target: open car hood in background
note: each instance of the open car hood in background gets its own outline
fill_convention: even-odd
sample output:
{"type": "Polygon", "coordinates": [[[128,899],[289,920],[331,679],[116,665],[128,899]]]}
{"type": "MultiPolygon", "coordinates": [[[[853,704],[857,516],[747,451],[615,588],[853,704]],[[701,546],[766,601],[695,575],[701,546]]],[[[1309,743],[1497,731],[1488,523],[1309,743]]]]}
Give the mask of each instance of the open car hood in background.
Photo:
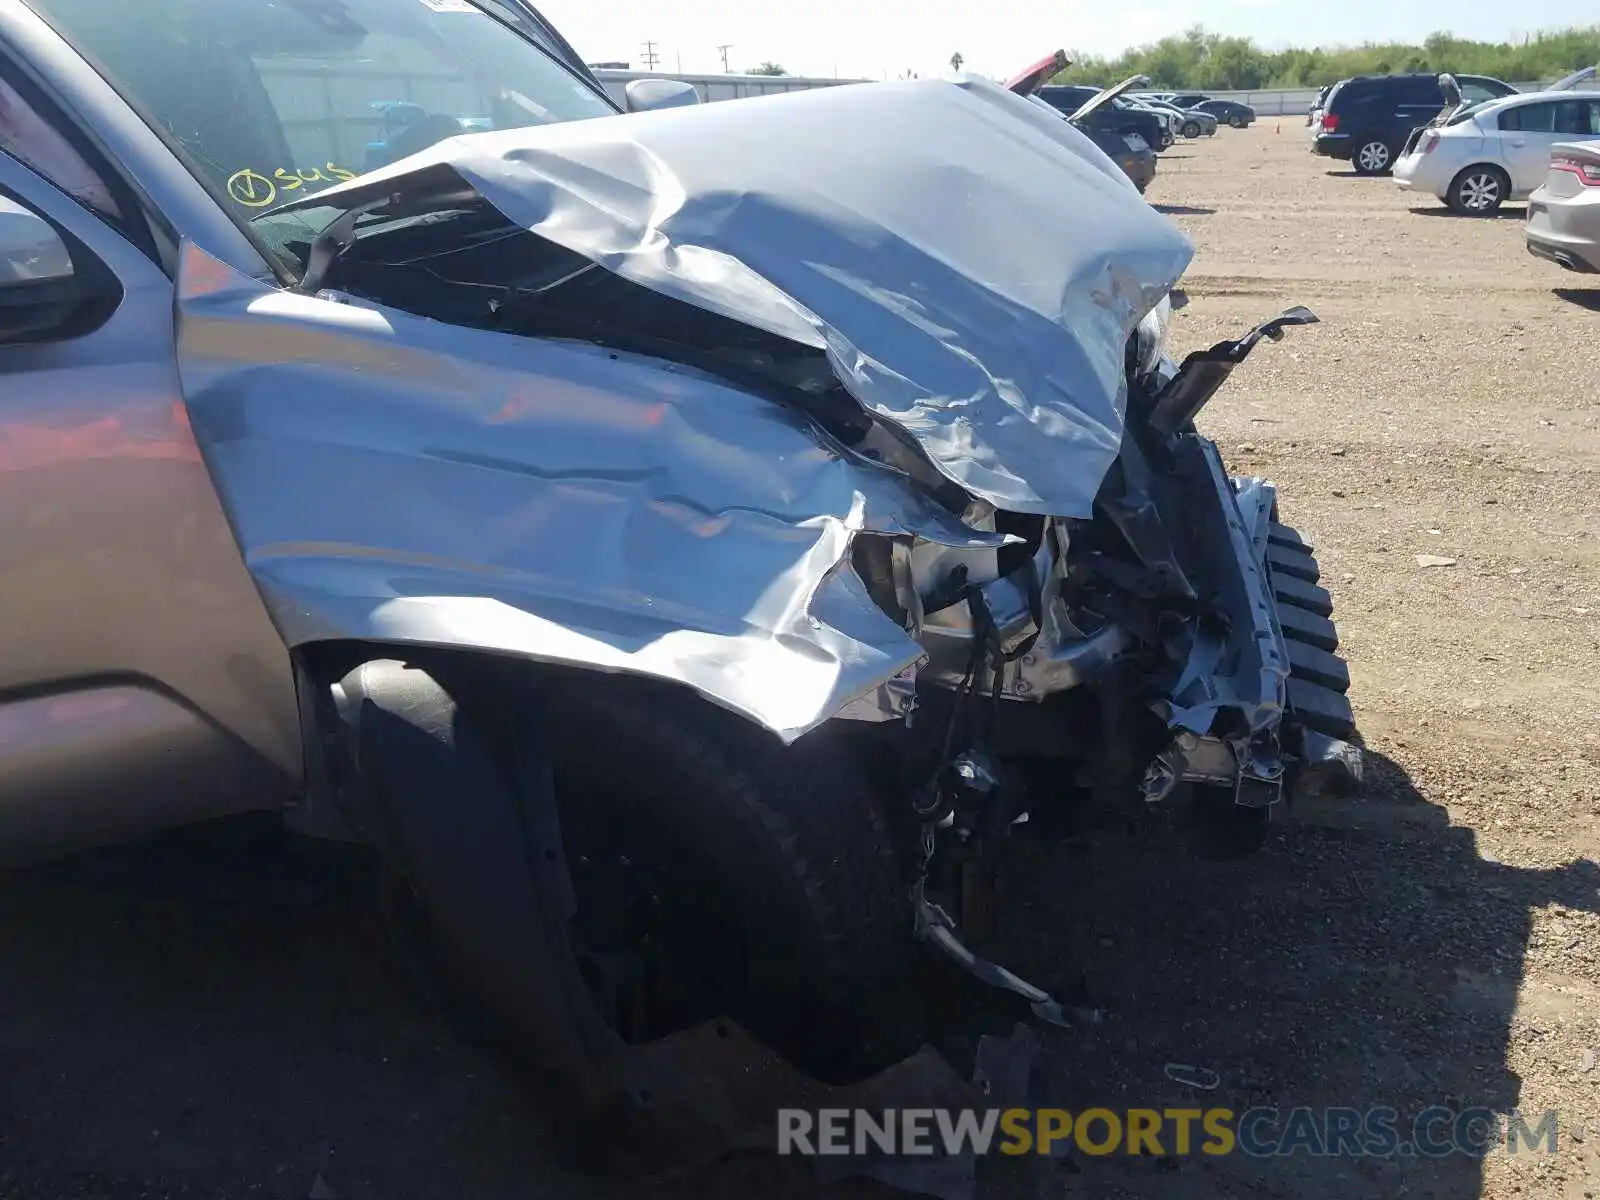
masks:
{"type": "Polygon", "coordinates": [[[1148,77],[1141,75],[1134,75],[1111,87],[1103,90],[1092,97],[1070,116],[1072,121],[1080,121],[1136,85],[1148,84],[1148,77]]]}
{"type": "Polygon", "coordinates": [[[1442,126],[1465,105],[1464,95],[1455,77],[1447,72],[1437,75],[1437,82],[1445,101],[1443,108],[1428,122],[1426,128],[1442,126]]]}
{"type": "Polygon", "coordinates": [[[1031,96],[1042,86],[1071,65],[1072,60],[1063,49],[1059,49],[1052,54],[1045,57],[1005,83],[1007,90],[1023,96],[1031,96]]]}
{"type": "Polygon", "coordinates": [[[379,204],[388,196],[415,210],[475,191],[512,221],[640,286],[823,352],[844,388],[866,409],[910,435],[939,472],[978,498],[1012,512],[1085,517],[1123,439],[1126,338],[1176,282],[1192,257],[1192,246],[1172,224],[1130,194],[1083,135],[991,82],[968,79],[841,86],[744,101],[457,137],[290,207],[379,204]]]}

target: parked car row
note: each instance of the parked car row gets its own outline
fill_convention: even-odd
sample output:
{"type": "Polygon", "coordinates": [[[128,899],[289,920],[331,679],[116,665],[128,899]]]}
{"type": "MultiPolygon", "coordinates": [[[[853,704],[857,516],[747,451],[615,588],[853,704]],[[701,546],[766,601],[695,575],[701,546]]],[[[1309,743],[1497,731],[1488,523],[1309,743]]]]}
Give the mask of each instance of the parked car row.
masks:
{"type": "Polygon", "coordinates": [[[1120,120],[1115,103],[1120,94],[1137,81],[1138,77],[1124,81],[1115,87],[1094,91],[1085,102],[1068,111],[1063,102],[1052,104],[1042,97],[1046,81],[1070,65],[1070,60],[1061,49],[1028,67],[1005,83],[1007,88],[1073,125],[1124,173],[1142,195],[1156,174],[1156,148],[1159,144],[1159,134],[1143,124],[1129,126],[1120,120]]]}
{"type": "Polygon", "coordinates": [[[1166,101],[1154,97],[1147,93],[1138,93],[1130,96],[1130,102],[1155,111],[1167,117],[1171,126],[1176,128],[1181,135],[1191,139],[1203,136],[1215,136],[1219,122],[1213,114],[1192,110],[1186,110],[1166,101]]]}
{"type": "Polygon", "coordinates": [[[1392,174],[1401,190],[1435,195],[1459,216],[1491,216],[1509,201],[1528,200],[1525,234],[1529,252],[1574,271],[1600,273],[1600,92],[1579,89],[1597,78],[1595,66],[1572,73],[1544,90],[1526,93],[1492,77],[1450,74],[1353,77],[1326,88],[1310,113],[1313,153],[1350,161],[1358,175],[1392,174]]]}
{"type": "Polygon", "coordinates": [[[1101,89],[1078,85],[1043,85],[1035,92],[1041,100],[1086,128],[1127,135],[1137,135],[1158,152],[1171,146],[1179,135],[1170,117],[1135,103],[1126,97],[1127,90],[1144,80],[1134,77],[1106,90],[1113,94],[1103,99],[1101,89]]]}
{"type": "Polygon", "coordinates": [[[1254,109],[1228,101],[1212,101],[1202,96],[1133,92],[1131,88],[1149,82],[1142,76],[1134,76],[1104,90],[1080,85],[1055,85],[1046,83],[1071,62],[1060,50],[1025,69],[1006,83],[1007,87],[1067,119],[1121,167],[1142,194],[1156,175],[1158,153],[1173,145],[1179,136],[1191,138],[1214,135],[1223,120],[1240,129],[1255,121],[1254,109]],[[1172,95],[1178,100],[1195,99],[1219,106],[1216,111],[1182,107],[1162,97],[1172,95]]]}
{"type": "MultiPolygon", "coordinates": [[[[1128,91],[1119,95],[1113,105],[1114,119],[1130,125],[1141,123],[1152,128],[1159,126],[1155,144],[1163,149],[1173,144],[1179,136],[1190,139],[1215,135],[1220,124],[1226,123],[1236,128],[1245,128],[1256,120],[1256,113],[1249,106],[1226,100],[1215,100],[1198,93],[1183,94],[1128,91]]],[[[1064,112],[1088,102],[1097,90],[1084,86],[1049,85],[1039,88],[1041,98],[1064,112]]],[[[1149,138],[1148,130],[1140,129],[1141,135],[1149,138]]],[[[1129,86],[1142,80],[1128,81],[1129,86]]]]}
{"type": "Polygon", "coordinates": [[[1237,101],[1210,97],[1202,93],[1157,92],[1153,93],[1141,93],[1140,97],[1158,102],[1183,112],[1211,117],[1219,124],[1223,123],[1242,130],[1255,122],[1257,113],[1253,107],[1237,101]]]}

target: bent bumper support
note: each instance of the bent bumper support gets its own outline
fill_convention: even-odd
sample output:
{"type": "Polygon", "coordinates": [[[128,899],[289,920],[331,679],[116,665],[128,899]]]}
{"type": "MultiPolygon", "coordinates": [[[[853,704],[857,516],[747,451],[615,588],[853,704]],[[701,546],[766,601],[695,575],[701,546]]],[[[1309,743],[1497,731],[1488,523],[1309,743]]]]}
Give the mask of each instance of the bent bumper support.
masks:
{"type": "Polygon", "coordinates": [[[1231,484],[1215,446],[1195,435],[1178,439],[1174,465],[1182,476],[1191,516],[1188,541],[1195,555],[1194,573],[1212,606],[1211,619],[1203,622],[1181,676],[1173,690],[1169,722],[1177,736],[1168,754],[1174,780],[1232,784],[1239,804],[1267,808],[1279,798],[1285,773],[1278,742],[1290,665],[1265,566],[1266,528],[1274,493],[1264,481],[1240,498],[1231,484]]]}
{"type": "Polygon", "coordinates": [[[916,934],[918,939],[934,946],[983,983],[1014,993],[1027,1001],[1033,1014],[1042,1020],[1059,1027],[1072,1027],[1075,1017],[1086,1023],[1098,1024],[1101,1016],[1097,1010],[1067,1010],[1048,993],[1003,967],[976,954],[959,939],[954,921],[940,906],[930,901],[919,886],[916,895],[916,934]]]}
{"type": "Polygon", "coordinates": [[[1346,692],[1349,670],[1333,652],[1338,644],[1328,593],[1317,585],[1318,568],[1309,546],[1291,530],[1275,522],[1276,490],[1266,479],[1227,477],[1215,446],[1193,435],[1180,439],[1174,464],[1186,482],[1192,517],[1187,543],[1193,550],[1192,574],[1214,607],[1211,620],[1202,627],[1172,695],[1169,719],[1175,739],[1148,767],[1142,786],[1147,802],[1163,801],[1180,782],[1232,788],[1237,805],[1267,809],[1289,792],[1354,790],[1362,775],[1362,752],[1348,741],[1355,727],[1346,692]]]}

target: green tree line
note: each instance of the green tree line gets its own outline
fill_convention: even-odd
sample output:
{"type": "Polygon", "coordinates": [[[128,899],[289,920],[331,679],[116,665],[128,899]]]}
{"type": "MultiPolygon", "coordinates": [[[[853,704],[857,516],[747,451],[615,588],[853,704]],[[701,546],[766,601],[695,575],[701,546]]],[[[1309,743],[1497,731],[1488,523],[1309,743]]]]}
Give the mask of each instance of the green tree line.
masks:
{"type": "Polygon", "coordinates": [[[1127,50],[1115,58],[1074,55],[1074,65],[1057,77],[1057,82],[1107,84],[1134,74],[1148,75],[1154,88],[1233,90],[1322,86],[1353,75],[1450,71],[1493,76],[1508,82],[1547,80],[1600,61],[1600,25],[1532,35],[1521,42],[1477,42],[1442,32],[1431,33],[1420,45],[1396,43],[1308,49],[1262,50],[1250,38],[1224,36],[1199,27],[1127,50]]]}

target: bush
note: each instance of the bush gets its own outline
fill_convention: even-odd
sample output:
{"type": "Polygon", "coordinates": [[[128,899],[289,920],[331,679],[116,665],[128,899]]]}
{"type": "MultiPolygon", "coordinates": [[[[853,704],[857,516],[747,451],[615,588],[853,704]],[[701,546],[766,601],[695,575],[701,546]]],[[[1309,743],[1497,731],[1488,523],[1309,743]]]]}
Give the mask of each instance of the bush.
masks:
{"type": "Polygon", "coordinates": [[[1433,33],[1420,45],[1368,43],[1358,46],[1264,51],[1248,38],[1223,36],[1198,27],[1127,51],[1115,58],[1074,55],[1075,63],[1054,82],[1107,84],[1138,73],[1150,77],[1151,87],[1176,90],[1236,90],[1319,87],[1353,75],[1450,71],[1493,76],[1508,81],[1549,80],[1600,61],[1600,25],[1539,34],[1518,43],[1475,42],[1444,32],[1433,33]]]}

